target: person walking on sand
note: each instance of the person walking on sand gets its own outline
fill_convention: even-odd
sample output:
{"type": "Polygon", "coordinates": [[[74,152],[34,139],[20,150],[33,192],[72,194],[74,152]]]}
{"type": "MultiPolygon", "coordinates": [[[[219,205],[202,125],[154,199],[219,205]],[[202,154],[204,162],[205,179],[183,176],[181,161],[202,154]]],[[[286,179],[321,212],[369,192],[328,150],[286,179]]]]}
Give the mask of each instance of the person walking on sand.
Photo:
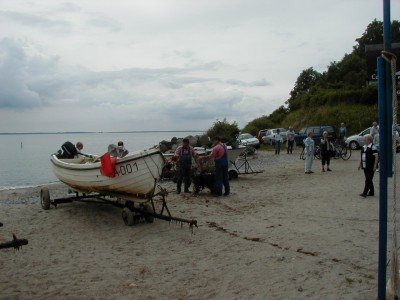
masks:
{"type": "Polygon", "coordinates": [[[307,133],[307,137],[303,142],[305,147],[304,150],[306,155],[305,170],[305,174],[308,174],[315,173],[311,170],[312,166],[314,157],[315,147],[315,143],[313,139],[312,140],[313,133],[314,132],[310,131],[307,133]]]}
{"type": "Polygon", "coordinates": [[[289,129],[286,134],[287,144],[287,154],[291,154],[293,153],[294,141],[295,137],[295,133],[292,127],[289,127],[289,129]]]}
{"type": "Polygon", "coordinates": [[[281,135],[280,134],[280,129],[277,129],[276,134],[274,135],[275,151],[275,155],[279,155],[280,154],[280,150],[282,139],[281,135]]]}
{"type": "Polygon", "coordinates": [[[325,172],[325,163],[327,166],[327,171],[332,171],[330,168],[330,164],[331,152],[333,151],[334,147],[330,141],[329,140],[327,131],[323,131],[323,136],[321,140],[321,152],[322,168],[322,172],[325,172]]]}
{"type": "Polygon", "coordinates": [[[378,153],[376,147],[372,144],[373,139],[371,135],[366,135],[364,138],[364,145],[361,150],[361,160],[358,169],[363,169],[365,177],[365,184],[363,192],[360,195],[361,197],[374,196],[374,189],[373,180],[374,174],[377,168],[378,160],[378,153]]]}
{"type": "Polygon", "coordinates": [[[192,165],[192,158],[196,157],[197,155],[192,147],[190,146],[188,137],[182,140],[182,145],[177,148],[174,156],[179,159],[178,163],[179,165],[178,169],[177,190],[177,194],[181,194],[181,185],[184,180],[184,193],[190,193],[189,189],[191,182],[190,174],[192,165]]]}

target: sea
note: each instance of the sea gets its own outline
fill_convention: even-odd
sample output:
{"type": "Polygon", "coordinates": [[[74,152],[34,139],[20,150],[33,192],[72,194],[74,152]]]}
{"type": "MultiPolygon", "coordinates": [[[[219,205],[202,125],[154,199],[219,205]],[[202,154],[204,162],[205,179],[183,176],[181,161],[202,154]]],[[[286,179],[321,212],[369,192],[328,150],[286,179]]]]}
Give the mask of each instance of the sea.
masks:
{"type": "Polygon", "coordinates": [[[204,133],[200,131],[178,131],[174,132],[158,131],[154,132],[116,132],[86,133],[56,133],[0,134],[0,190],[39,186],[59,182],[52,171],[52,166],[50,160],[51,155],[59,150],[64,142],[69,141],[75,144],[78,140],[83,143],[84,147],[82,151],[84,153],[100,155],[104,154],[107,150],[109,144],[117,144],[118,141],[123,141],[126,149],[133,151],[147,149],[157,145],[160,141],[165,140],[169,141],[173,137],[185,137],[189,135],[196,135],[204,133]]]}

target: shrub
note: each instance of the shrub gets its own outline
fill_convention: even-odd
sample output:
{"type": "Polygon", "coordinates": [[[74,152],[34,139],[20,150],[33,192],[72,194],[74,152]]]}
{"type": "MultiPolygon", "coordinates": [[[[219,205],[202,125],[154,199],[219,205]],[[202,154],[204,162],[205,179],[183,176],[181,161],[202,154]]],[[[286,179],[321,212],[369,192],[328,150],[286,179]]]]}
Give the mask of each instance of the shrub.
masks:
{"type": "Polygon", "coordinates": [[[235,121],[233,123],[229,123],[224,117],[223,121],[217,120],[215,121],[211,127],[207,130],[206,134],[211,138],[215,136],[219,136],[220,137],[222,142],[231,144],[235,142],[236,141],[240,131],[238,125],[235,121]]]}

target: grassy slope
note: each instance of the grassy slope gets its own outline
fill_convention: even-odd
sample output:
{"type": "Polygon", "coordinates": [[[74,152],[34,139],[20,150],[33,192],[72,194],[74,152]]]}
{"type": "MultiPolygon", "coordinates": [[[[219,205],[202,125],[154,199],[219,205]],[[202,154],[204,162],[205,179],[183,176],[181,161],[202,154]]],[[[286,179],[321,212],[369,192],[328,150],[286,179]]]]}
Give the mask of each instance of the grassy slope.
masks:
{"type": "Polygon", "coordinates": [[[331,125],[338,129],[341,122],[345,122],[349,133],[357,133],[371,125],[373,121],[377,119],[378,113],[377,105],[369,106],[370,105],[352,104],[338,104],[333,106],[326,105],[318,107],[311,107],[307,109],[303,108],[289,113],[282,122],[282,126],[286,128],[290,126],[294,127],[295,130],[299,130],[303,127],[309,125],[331,125]]]}

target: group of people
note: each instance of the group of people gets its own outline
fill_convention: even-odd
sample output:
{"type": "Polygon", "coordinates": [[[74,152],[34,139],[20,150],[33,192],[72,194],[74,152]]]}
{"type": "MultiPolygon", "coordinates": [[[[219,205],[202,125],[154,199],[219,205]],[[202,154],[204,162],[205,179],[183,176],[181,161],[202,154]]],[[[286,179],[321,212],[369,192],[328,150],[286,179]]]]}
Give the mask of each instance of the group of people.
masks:
{"type": "MultiPolygon", "coordinates": [[[[84,156],[91,156],[82,152],[83,148],[83,144],[82,142],[78,142],[74,145],[70,142],[66,142],[61,146],[62,152],[59,153],[59,158],[68,158],[66,159],[78,158],[84,156]]],[[[121,158],[126,156],[129,153],[127,149],[125,149],[123,141],[119,141],[117,145],[111,144],[108,147],[108,153],[112,156],[121,158]]]]}
{"type": "Polygon", "coordinates": [[[189,189],[191,182],[192,159],[197,159],[200,161],[210,159],[214,159],[215,171],[214,177],[215,185],[214,196],[227,196],[230,194],[230,190],[228,168],[229,164],[228,159],[228,150],[226,145],[221,142],[220,138],[217,136],[211,139],[213,147],[211,153],[205,156],[199,156],[190,145],[188,139],[183,139],[182,144],[176,150],[174,156],[178,161],[177,193],[180,194],[181,192],[182,183],[184,183],[184,193],[190,193],[189,189]],[[224,194],[222,192],[224,186],[224,194]]]}
{"type": "MultiPolygon", "coordinates": [[[[378,122],[374,121],[370,130],[370,134],[364,135],[364,145],[361,149],[361,157],[358,169],[362,169],[364,171],[365,181],[364,189],[360,195],[361,197],[374,196],[374,189],[373,178],[378,166],[379,159],[378,155],[379,143],[379,131],[378,122]]],[[[328,136],[328,132],[324,131],[320,144],[322,168],[322,172],[325,172],[325,164],[327,167],[326,171],[331,171],[330,166],[330,160],[332,151],[334,147],[328,136]]],[[[308,132],[307,137],[304,141],[306,159],[305,166],[305,173],[310,174],[314,172],[311,170],[314,157],[315,147],[315,143],[312,132],[308,132]]],[[[346,125],[342,122],[339,132],[339,139],[343,144],[347,133],[346,125]]]]}
{"type": "MultiPolygon", "coordinates": [[[[294,145],[295,139],[295,132],[292,127],[289,127],[289,129],[286,133],[286,143],[287,154],[292,154],[293,152],[294,145]]],[[[275,146],[275,155],[279,155],[280,154],[281,144],[283,143],[283,139],[280,133],[280,129],[277,129],[276,133],[273,137],[274,142],[275,146]]]]}

